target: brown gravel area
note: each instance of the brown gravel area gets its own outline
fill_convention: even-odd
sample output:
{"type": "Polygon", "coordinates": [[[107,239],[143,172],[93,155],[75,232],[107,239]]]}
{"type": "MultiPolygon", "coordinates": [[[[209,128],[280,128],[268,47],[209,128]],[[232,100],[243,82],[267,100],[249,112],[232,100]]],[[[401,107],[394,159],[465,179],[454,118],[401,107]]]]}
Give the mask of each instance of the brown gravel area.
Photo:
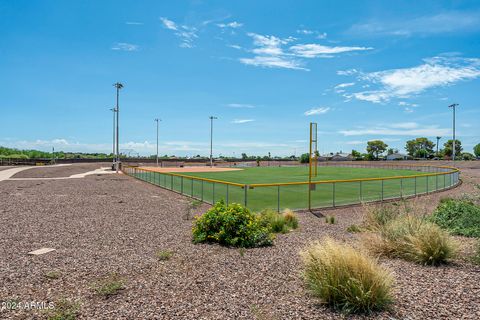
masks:
{"type": "MultiPolygon", "coordinates": [[[[190,199],[123,175],[101,175],[80,179],[33,181],[0,181],[0,301],[57,301],[63,297],[80,302],[80,319],[344,319],[345,317],[322,306],[306,292],[301,276],[301,267],[298,252],[308,243],[328,235],[354,244],[358,235],[345,232],[349,225],[361,222],[362,207],[355,207],[331,210],[325,213],[336,215],[338,224],[329,225],[309,213],[300,213],[300,229],[286,235],[279,235],[272,247],[246,250],[242,257],[240,250],[211,245],[192,245],[191,240],[191,220],[187,218],[190,199]],[[98,296],[91,288],[92,284],[115,273],[125,281],[125,288],[117,295],[106,298],[98,296]],[[27,256],[28,252],[42,247],[50,247],[58,250],[41,256],[27,256]],[[155,255],[158,250],[170,250],[174,252],[170,260],[159,262],[155,255]],[[58,271],[61,275],[56,279],[49,279],[44,275],[51,271],[58,271]]],[[[394,273],[397,280],[396,291],[396,302],[391,311],[373,315],[377,319],[480,319],[480,267],[460,259],[450,265],[437,268],[421,266],[399,260],[382,260],[394,273]]],[[[474,191],[473,183],[480,183],[480,162],[474,168],[464,170],[465,183],[453,190],[417,199],[418,205],[433,206],[442,196],[474,191]]],[[[4,310],[0,312],[1,319],[42,319],[46,313],[30,310],[16,311],[4,310]]],[[[76,164],[56,173],[68,176],[75,173],[78,168],[76,164]]],[[[203,212],[208,206],[204,205],[198,211],[203,212]]],[[[54,168],[36,169],[42,171],[54,168]]]]}
{"type": "Polygon", "coordinates": [[[12,178],[48,178],[67,177],[71,175],[76,174],[82,173],[94,170],[103,167],[111,167],[111,163],[84,163],[80,164],[76,164],[57,166],[47,166],[39,168],[39,167],[28,169],[15,174],[12,178]]]}
{"type": "Polygon", "coordinates": [[[12,168],[12,166],[0,166],[0,171],[12,168]]]}

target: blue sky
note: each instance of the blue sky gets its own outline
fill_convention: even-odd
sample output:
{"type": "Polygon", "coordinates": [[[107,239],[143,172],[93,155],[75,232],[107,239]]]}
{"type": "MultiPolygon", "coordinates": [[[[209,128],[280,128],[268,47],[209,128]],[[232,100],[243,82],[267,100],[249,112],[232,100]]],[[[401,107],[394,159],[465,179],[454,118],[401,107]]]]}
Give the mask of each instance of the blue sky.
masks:
{"type": "Polygon", "coordinates": [[[94,1],[0,0],[0,108],[1,112],[0,145],[50,150],[110,152],[112,136],[112,115],[110,109],[114,104],[114,82],[120,81],[126,86],[121,92],[121,150],[152,155],[155,151],[155,118],[160,117],[160,154],[192,155],[209,153],[209,115],[217,116],[214,126],[215,155],[252,154],[297,155],[307,150],[308,122],[318,122],[320,153],[364,149],[368,140],[383,139],[389,146],[403,150],[406,140],[421,136],[442,136],[444,141],[451,136],[451,112],[447,105],[458,102],[457,135],[468,152],[480,141],[480,3],[476,1],[167,1],[94,1]]]}

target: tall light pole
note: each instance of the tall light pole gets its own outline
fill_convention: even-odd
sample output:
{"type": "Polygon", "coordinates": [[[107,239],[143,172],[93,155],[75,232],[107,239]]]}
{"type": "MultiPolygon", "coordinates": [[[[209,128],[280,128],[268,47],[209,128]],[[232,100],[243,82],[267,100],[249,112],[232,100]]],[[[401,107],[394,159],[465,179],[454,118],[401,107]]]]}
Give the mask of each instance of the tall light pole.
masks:
{"type": "Polygon", "coordinates": [[[210,137],[210,167],[213,167],[213,120],[218,119],[218,118],[214,116],[210,116],[209,118],[211,123],[210,137]]]}
{"type": "Polygon", "coordinates": [[[459,105],[455,103],[451,105],[448,107],[453,109],[453,136],[452,151],[452,155],[453,165],[455,165],[456,142],[455,131],[455,119],[456,107],[459,105]]]}
{"type": "Polygon", "coordinates": [[[113,85],[116,89],[116,108],[115,106],[116,112],[116,164],[115,168],[117,173],[119,172],[120,167],[120,163],[119,142],[119,91],[124,87],[122,83],[117,82],[113,85]]]}
{"type": "Polygon", "coordinates": [[[159,160],[159,121],[161,121],[161,119],[157,118],[153,120],[156,122],[156,165],[158,168],[159,160]]]}
{"type": "Polygon", "coordinates": [[[436,146],[436,155],[437,159],[439,155],[438,151],[439,147],[439,141],[441,138],[442,137],[438,136],[436,138],[437,141],[436,146]]]}
{"type": "Polygon", "coordinates": [[[111,108],[108,110],[112,111],[113,117],[113,130],[112,147],[112,159],[114,165],[115,163],[115,143],[116,139],[115,138],[116,134],[116,130],[115,126],[116,122],[115,120],[116,114],[116,108],[114,107],[115,108],[111,108]]]}

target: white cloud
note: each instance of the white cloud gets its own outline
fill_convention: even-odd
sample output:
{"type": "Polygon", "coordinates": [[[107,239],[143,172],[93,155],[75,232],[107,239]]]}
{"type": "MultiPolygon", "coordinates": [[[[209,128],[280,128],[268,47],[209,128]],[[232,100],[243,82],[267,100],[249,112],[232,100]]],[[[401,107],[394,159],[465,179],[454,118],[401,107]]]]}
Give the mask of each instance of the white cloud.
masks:
{"type": "Polygon", "coordinates": [[[446,136],[450,134],[452,130],[445,128],[440,128],[435,125],[421,125],[417,123],[411,122],[404,123],[397,123],[391,124],[387,126],[381,126],[369,128],[362,128],[347,130],[337,131],[345,136],[362,136],[366,135],[399,136],[424,136],[428,137],[437,136],[446,136]]]}
{"type": "Polygon", "coordinates": [[[163,17],[160,18],[160,19],[164,26],[166,28],[170,30],[178,30],[178,28],[175,22],[173,22],[173,21],[163,17]]]}
{"type": "Polygon", "coordinates": [[[120,42],[118,43],[117,43],[111,48],[112,50],[123,51],[138,51],[139,47],[138,45],[127,43],[120,42]]]}
{"type": "MultiPolygon", "coordinates": [[[[377,90],[358,92],[349,94],[357,99],[377,103],[386,102],[393,98],[407,98],[432,88],[448,86],[460,81],[470,80],[480,77],[480,59],[470,59],[450,57],[433,57],[435,58],[425,59],[425,63],[415,67],[388,70],[369,73],[358,73],[358,79],[361,81],[366,81],[373,85],[380,85],[377,90]]],[[[355,73],[348,73],[350,75],[355,73]]],[[[342,75],[346,74],[342,72],[342,75]]]]}
{"type": "Polygon", "coordinates": [[[349,87],[355,85],[355,83],[351,82],[349,83],[342,83],[335,86],[334,89],[344,88],[349,87]]]}
{"type": "Polygon", "coordinates": [[[179,25],[173,21],[163,17],[161,17],[160,20],[166,29],[174,31],[174,33],[179,39],[180,37],[181,42],[179,46],[183,48],[190,48],[194,47],[193,43],[194,39],[198,38],[197,29],[194,27],[183,25],[179,25]]]}
{"type": "Polygon", "coordinates": [[[253,40],[253,44],[254,48],[249,51],[255,55],[252,57],[244,58],[240,58],[239,61],[244,64],[263,67],[304,70],[309,71],[304,66],[304,61],[300,58],[312,58],[329,57],[344,52],[363,50],[368,50],[372,48],[360,47],[335,47],[323,46],[316,44],[299,44],[291,46],[285,51],[284,46],[297,40],[295,37],[282,38],[271,35],[262,35],[254,33],[247,33],[253,40]]]}
{"type": "Polygon", "coordinates": [[[332,109],[329,107],[320,107],[316,108],[313,108],[304,112],[304,115],[307,116],[317,115],[324,114],[330,111],[332,109]]]}
{"type": "Polygon", "coordinates": [[[223,28],[232,28],[234,29],[239,28],[243,26],[243,24],[235,21],[228,23],[221,23],[217,24],[218,27],[223,28]]]}
{"type": "Polygon", "coordinates": [[[331,57],[332,55],[346,52],[370,50],[374,48],[368,47],[361,47],[355,46],[351,47],[345,46],[337,46],[333,47],[316,44],[299,44],[290,47],[290,49],[295,55],[306,58],[327,57],[331,57]]]}
{"type": "Polygon", "coordinates": [[[324,39],[327,37],[327,33],[325,32],[321,33],[317,31],[313,30],[305,29],[299,29],[295,31],[299,34],[308,35],[314,35],[315,33],[317,39],[324,39]]]}
{"type": "Polygon", "coordinates": [[[231,108],[249,108],[247,109],[255,108],[255,106],[250,104],[243,104],[235,103],[231,103],[226,105],[231,108]]]}
{"type": "Polygon", "coordinates": [[[240,50],[243,48],[239,45],[233,44],[231,45],[229,45],[227,46],[235,49],[240,50]]]}
{"type": "Polygon", "coordinates": [[[239,61],[247,65],[257,66],[271,68],[284,68],[288,69],[309,70],[303,67],[299,61],[298,61],[275,56],[256,56],[253,58],[240,58],[239,61]]]}
{"type": "Polygon", "coordinates": [[[391,19],[384,21],[371,21],[354,25],[349,29],[348,33],[363,37],[368,36],[380,36],[389,35],[407,37],[417,34],[421,35],[434,34],[445,34],[445,33],[473,31],[480,29],[480,11],[451,11],[444,12],[412,18],[410,19],[403,17],[400,19],[391,19]]]}
{"type": "Polygon", "coordinates": [[[302,34],[309,35],[314,33],[315,31],[310,30],[306,29],[300,29],[296,30],[297,33],[302,34]]]}
{"type": "Polygon", "coordinates": [[[252,122],[256,120],[252,119],[234,119],[232,122],[232,123],[237,124],[242,124],[252,122]]]}

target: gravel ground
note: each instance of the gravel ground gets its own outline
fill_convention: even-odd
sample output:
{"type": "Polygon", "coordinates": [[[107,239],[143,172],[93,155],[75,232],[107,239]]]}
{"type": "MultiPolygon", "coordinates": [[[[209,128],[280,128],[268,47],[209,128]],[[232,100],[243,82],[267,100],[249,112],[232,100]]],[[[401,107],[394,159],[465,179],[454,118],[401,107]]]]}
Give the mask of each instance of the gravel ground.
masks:
{"type": "Polygon", "coordinates": [[[12,168],[12,166],[0,166],[0,171],[12,168]]]}
{"type": "Polygon", "coordinates": [[[25,170],[16,174],[11,178],[46,178],[67,177],[71,175],[76,174],[82,173],[94,170],[101,167],[111,167],[111,163],[81,163],[83,164],[64,165],[51,167],[47,166],[39,168],[37,167],[25,170]]]}
{"type": "MultiPolygon", "coordinates": [[[[323,213],[335,215],[338,223],[331,226],[309,213],[300,213],[300,229],[286,235],[279,235],[272,247],[246,250],[243,256],[240,250],[211,245],[192,245],[191,238],[190,199],[123,175],[101,175],[82,179],[31,181],[2,181],[0,185],[0,301],[57,301],[63,297],[80,303],[80,319],[344,319],[345,317],[324,307],[306,292],[301,276],[301,266],[298,252],[307,244],[328,235],[355,244],[357,235],[344,231],[349,225],[361,222],[362,207],[354,207],[331,210],[323,213]],[[113,274],[119,275],[126,287],[117,295],[106,298],[98,296],[91,288],[92,284],[113,274]],[[57,250],[41,256],[27,256],[28,252],[42,247],[51,247],[57,250]],[[155,255],[158,250],[170,250],[174,253],[170,260],[159,262],[155,255]],[[44,275],[51,271],[58,271],[61,275],[56,279],[49,279],[44,275]]],[[[386,259],[381,261],[393,271],[396,279],[396,302],[391,311],[372,315],[377,319],[480,319],[480,267],[460,259],[447,266],[437,268],[420,266],[399,260],[386,259]]],[[[480,183],[480,162],[472,169],[465,169],[463,176],[465,183],[453,190],[416,199],[418,206],[433,207],[442,196],[474,191],[473,183],[480,183]]],[[[2,310],[0,318],[13,319],[42,319],[46,313],[33,310],[2,310]]],[[[54,173],[48,168],[36,169],[35,174],[61,174],[66,177],[78,171],[83,164],[65,167],[54,173]]],[[[82,172],[96,169],[90,163],[82,172]]],[[[203,212],[209,206],[203,205],[197,212],[203,212]]]]}

